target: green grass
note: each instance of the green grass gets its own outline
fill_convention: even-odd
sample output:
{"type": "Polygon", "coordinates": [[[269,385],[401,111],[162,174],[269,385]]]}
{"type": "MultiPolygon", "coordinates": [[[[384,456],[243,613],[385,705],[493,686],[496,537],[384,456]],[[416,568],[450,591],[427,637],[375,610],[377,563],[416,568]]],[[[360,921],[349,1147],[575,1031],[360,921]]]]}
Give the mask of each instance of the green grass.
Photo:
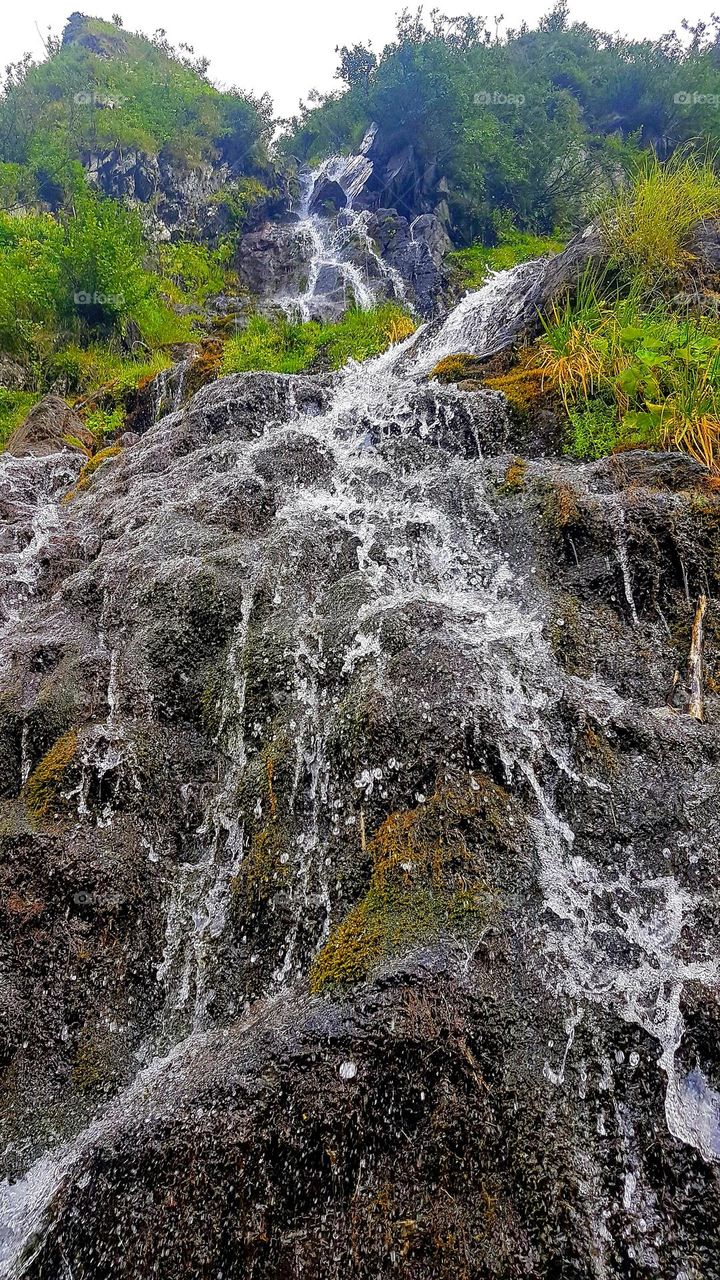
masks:
{"type": "Polygon", "coordinates": [[[37,401],[38,397],[35,393],[9,390],[0,388],[0,450],[4,447],[8,440],[15,430],[23,421],[33,404],[37,401]]]}
{"type": "Polygon", "coordinates": [[[256,370],[266,370],[282,373],[298,373],[313,367],[337,369],[352,359],[361,361],[381,353],[393,342],[407,336],[414,328],[413,322],[403,309],[391,302],[367,311],[351,310],[335,323],[305,322],[294,323],[284,319],[272,320],[259,316],[252,317],[247,327],[228,341],[225,347],[222,368],[224,374],[256,370]]]}
{"type": "Polygon", "coordinates": [[[537,366],[549,386],[560,392],[568,412],[569,428],[567,451],[577,457],[594,458],[622,447],[660,447],[681,449],[714,471],[720,466],[720,322],[714,318],[672,311],[661,302],[650,303],[644,293],[642,281],[636,281],[628,296],[603,297],[598,282],[587,276],[575,298],[558,305],[544,322],[544,334],[536,348],[537,366]]]}
{"type": "Polygon", "coordinates": [[[601,227],[609,251],[622,272],[650,292],[677,286],[691,263],[687,240],[692,229],[701,219],[720,217],[720,181],[711,162],[680,153],[663,165],[654,155],[643,159],[630,183],[614,196],[602,212],[601,227]]]}
{"type": "Polygon", "coordinates": [[[508,269],[522,262],[553,253],[561,252],[565,243],[557,237],[542,237],[526,232],[512,230],[506,234],[497,246],[491,247],[478,243],[467,248],[449,253],[448,259],[459,284],[469,290],[480,288],[490,272],[508,269]]]}

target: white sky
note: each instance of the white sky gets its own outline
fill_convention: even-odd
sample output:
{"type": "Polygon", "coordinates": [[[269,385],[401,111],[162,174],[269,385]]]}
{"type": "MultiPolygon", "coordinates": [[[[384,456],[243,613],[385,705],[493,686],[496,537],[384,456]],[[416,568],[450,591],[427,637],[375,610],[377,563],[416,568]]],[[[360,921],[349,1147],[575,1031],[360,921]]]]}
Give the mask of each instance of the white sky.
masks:
{"type": "MultiPolygon", "coordinates": [[[[338,86],[333,77],[337,64],[335,46],[370,41],[377,53],[394,34],[396,13],[406,7],[403,0],[364,0],[360,5],[343,0],[254,0],[233,6],[220,0],[71,0],[2,0],[0,16],[0,65],[19,59],[26,50],[38,55],[43,51],[41,36],[49,26],[58,33],[74,8],[108,19],[118,11],[126,27],[148,33],[163,26],[174,44],[183,41],[211,60],[210,75],[217,84],[272,94],[277,114],[290,115],[312,87],[325,91],[338,86]]],[[[646,0],[630,5],[626,0],[571,0],[571,16],[606,30],[620,30],[633,37],[656,36],[678,25],[682,16],[707,18],[715,5],[692,9],[681,0],[646,0]]],[[[425,11],[436,6],[449,12],[504,13],[507,25],[517,25],[524,18],[532,25],[551,5],[551,0],[494,0],[486,6],[476,0],[427,0],[425,11]]]]}

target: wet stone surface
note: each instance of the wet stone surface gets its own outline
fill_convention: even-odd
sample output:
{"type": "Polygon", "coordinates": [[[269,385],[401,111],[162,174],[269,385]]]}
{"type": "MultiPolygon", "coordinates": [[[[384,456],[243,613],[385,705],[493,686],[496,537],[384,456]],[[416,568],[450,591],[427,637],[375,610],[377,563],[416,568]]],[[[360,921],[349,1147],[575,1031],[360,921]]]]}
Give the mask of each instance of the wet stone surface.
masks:
{"type": "Polygon", "coordinates": [[[583,466],[538,452],[517,461],[520,438],[501,394],[426,383],[428,363],[445,346],[482,351],[498,327],[482,297],[448,324],[333,378],[237,375],[203,389],[77,486],[81,458],[68,451],[31,458],[0,457],[0,671],[0,904],[2,927],[0,1273],[46,1280],[144,1276],[305,1277],[716,1277],[720,1120],[718,1037],[718,716],[720,500],[704,474],[679,457],[635,454],[583,466]],[[705,593],[706,722],[689,717],[685,675],[695,603],[705,593]]]}

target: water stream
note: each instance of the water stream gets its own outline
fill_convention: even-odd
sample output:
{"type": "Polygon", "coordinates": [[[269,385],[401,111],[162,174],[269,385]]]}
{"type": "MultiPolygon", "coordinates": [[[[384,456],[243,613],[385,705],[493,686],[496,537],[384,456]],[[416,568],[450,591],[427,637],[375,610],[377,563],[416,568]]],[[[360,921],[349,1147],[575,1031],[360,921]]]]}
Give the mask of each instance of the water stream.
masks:
{"type": "MultiPolygon", "coordinates": [[[[303,818],[291,856],[290,927],[276,958],[266,996],[279,999],[301,977],[306,962],[299,944],[311,900],[315,950],[325,941],[330,926],[331,892],[324,853],[341,785],[328,765],[327,736],[331,715],[324,689],[327,656],[319,623],[333,579],[303,583],[298,566],[306,549],[325,540],[354,545],[358,586],[357,628],[333,659],[348,680],[363,665],[377,688],[393,688],[382,640],[382,625],[406,605],[441,606],[445,629],[475,677],[467,717],[490,723],[509,786],[525,785],[534,799],[533,833],[545,906],[540,932],[550,983],[569,1011],[566,1053],[547,1076],[561,1089],[582,1010],[596,1004],[647,1032],[658,1045],[658,1064],[666,1079],[666,1114],[669,1131],[710,1159],[720,1158],[720,1100],[699,1067],[686,1076],[677,1063],[684,1030],[680,1002],[686,982],[715,986],[720,958],[710,953],[689,961],[681,957],[681,933],[693,916],[696,900],[669,875],[658,877],[637,864],[600,869],[574,854],[574,831],[559,814],[554,783],[572,770],[553,728],[564,688],[543,631],[544,618],[529,584],[513,572],[494,535],[497,520],[480,457],[439,453],[410,467],[398,445],[432,442],[463,406],[463,393],[451,389],[418,403],[419,377],[443,356],[459,350],[483,354],[534,264],[495,275],[481,291],[467,296],[429,340],[423,331],[370,363],[348,366],[336,382],[327,411],[276,423],[270,435],[274,449],[300,439],[305,452],[323,457],[328,467],[318,483],[286,484],[271,531],[249,542],[238,570],[246,584],[244,612],[228,655],[220,729],[221,777],[198,834],[200,858],[176,867],[167,898],[165,948],[157,976],[167,999],[153,1059],[102,1117],[59,1154],[43,1156],[21,1182],[0,1187],[0,1274],[8,1275],[62,1179],[89,1148],[151,1088],[162,1087],[163,1071],[212,1026],[211,958],[226,928],[229,887],[246,856],[247,840],[234,800],[248,759],[244,733],[248,634],[256,589],[263,583],[293,636],[288,681],[296,746],[296,789],[304,794],[303,818]]],[[[308,213],[309,179],[297,234],[313,236],[313,267],[306,292],[285,305],[310,316],[325,267],[337,271],[359,305],[369,305],[373,294],[343,257],[344,237],[358,236],[361,215],[342,214],[337,225],[308,213]]],[[[32,585],[37,548],[60,517],[58,505],[37,507],[33,540],[3,557],[11,566],[8,617],[15,620],[32,585]]],[[[128,762],[119,721],[123,663],[114,656],[103,741],[128,762]]],[[[243,445],[248,468],[267,454],[267,435],[243,445]]],[[[619,549],[629,606],[637,623],[621,521],[619,549]]],[[[598,683],[588,682],[588,699],[609,704],[613,696],[598,683]]],[[[379,767],[355,786],[383,785],[379,767]]],[[[79,818],[88,799],[81,786],[78,796],[79,818]]],[[[328,168],[344,183],[350,170],[328,168]]]]}

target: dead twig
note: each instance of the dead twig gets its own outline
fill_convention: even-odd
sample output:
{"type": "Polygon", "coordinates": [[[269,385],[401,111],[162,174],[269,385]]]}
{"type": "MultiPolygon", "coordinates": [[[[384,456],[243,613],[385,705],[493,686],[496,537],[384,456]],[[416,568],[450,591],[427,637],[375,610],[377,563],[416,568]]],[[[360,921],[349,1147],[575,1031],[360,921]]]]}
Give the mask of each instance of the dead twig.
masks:
{"type": "Polygon", "coordinates": [[[703,594],[699,598],[692,628],[692,634],[690,652],[688,664],[688,682],[690,690],[690,703],[688,711],[689,715],[700,722],[704,721],[704,688],[702,655],[703,637],[703,621],[707,606],[707,597],[703,594]]]}

